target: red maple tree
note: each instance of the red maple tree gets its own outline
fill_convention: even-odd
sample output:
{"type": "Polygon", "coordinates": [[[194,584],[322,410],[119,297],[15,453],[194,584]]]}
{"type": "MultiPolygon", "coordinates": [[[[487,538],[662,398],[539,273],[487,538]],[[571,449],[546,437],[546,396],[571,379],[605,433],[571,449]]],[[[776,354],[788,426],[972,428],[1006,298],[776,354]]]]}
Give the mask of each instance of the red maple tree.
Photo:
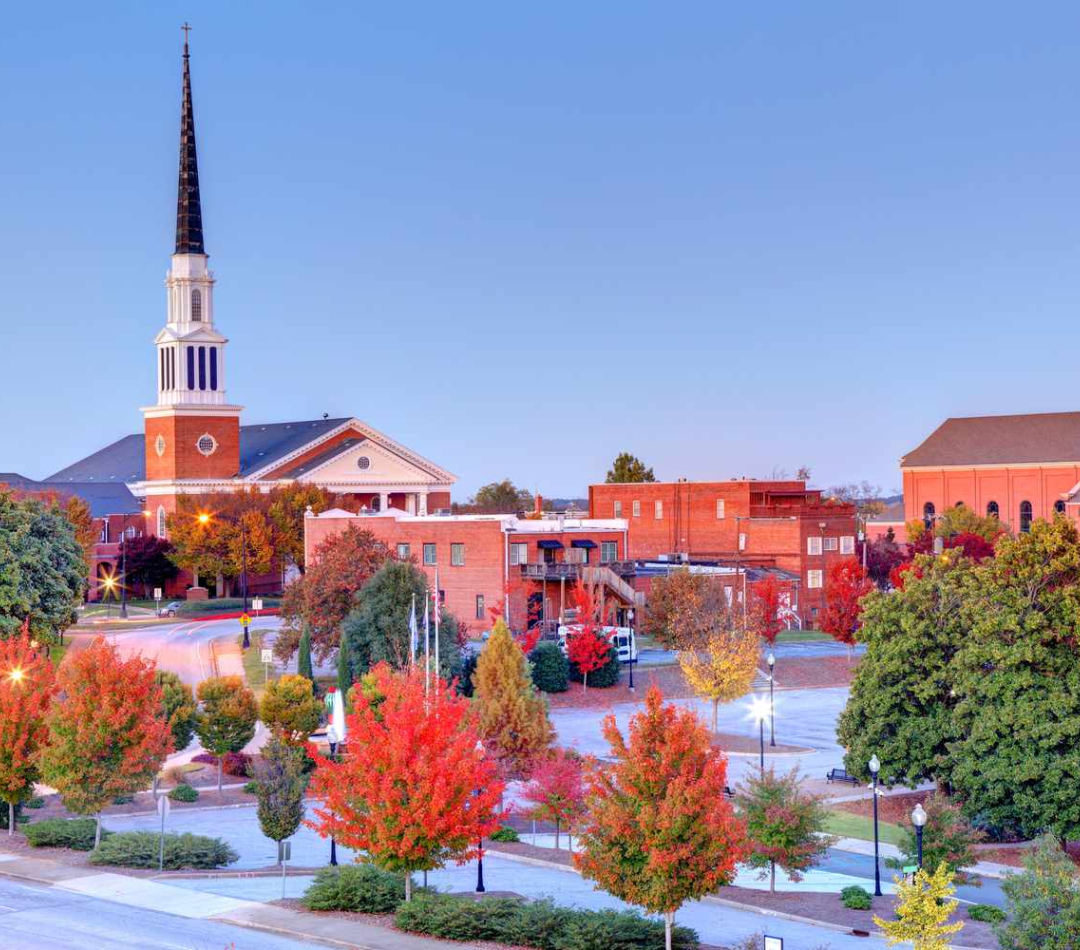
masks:
{"type": "Polygon", "coordinates": [[[54,670],[47,657],[38,651],[28,632],[28,624],[24,623],[19,635],[0,642],[0,800],[8,804],[8,835],[13,834],[15,822],[15,805],[31,796],[38,773],[37,756],[48,737],[45,716],[55,692],[54,670]]]}
{"type": "Polygon", "coordinates": [[[609,661],[612,643],[603,629],[604,618],[591,590],[579,583],[569,593],[568,598],[576,613],[576,622],[569,628],[566,639],[567,656],[583,675],[583,692],[587,689],[588,674],[602,667],[609,661]]]}
{"type": "Polygon", "coordinates": [[[777,635],[785,628],[779,616],[782,592],[780,583],[774,575],[769,574],[752,586],[749,609],[749,620],[754,630],[771,645],[775,643],[777,635]]]}
{"type": "Polygon", "coordinates": [[[411,899],[411,872],[438,868],[450,860],[460,864],[477,855],[479,840],[499,827],[494,813],[504,791],[493,761],[484,757],[472,704],[438,678],[433,693],[426,696],[422,670],[397,672],[380,662],[365,679],[366,689],[354,691],[355,712],[348,716],[348,755],[339,762],[314,753],[316,764],[309,792],[323,804],[315,809],[317,820],[307,822],[317,833],[366,854],[367,860],[389,871],[405,872],[406,900],[411,899]]]}
{"type": "Polygon", "coordinates": [[[66,807],[76,814],[97,816],[100,837],[100,812],[118,796],[129,796],[148,787],[174,745],[169,723],[162,714],[162,688],[156,683],[154,661],[136,655],[123,660],[114,646],[99,637],[84,649],[66,658],[56,674],[59,697],[52,705],[47,716],[49,740],[41,758],[42,777],[59,792],[66,807]]]}
{"type": "Polygon", "coordinates": [[[581,757],[571,750],[557,749],[534,765],[530,780],[521,791],[520,797],[527,806],[521,810],[524,816],[535,820],[553,822],[555,826],[555,849],[559,848],[560,829],[565,826],[569,831],[584,814],[584,794],[583,765],[581,757]]]}
{"type": "Polygon", "coordinates": [[[631,717],[628,742],[617,727],[614,715],[606,716],[602,729],[611,749],[612,763],[593,763],[588,772],[586,801],[588,816],[579,841],[583,850],[573,859],[583,875],[617,897],[665,917],[667,947],[671,948],[671,930],[675,913],[685,901],[698,899],[730,880],[745,848],[745,830],[723,793],[727,781],[725,753],[712,746],[709,731],[692,711],[665,704],[659,688],[653,685],[647,693],[644,709],[631,717]]]}
{"type": "Polygon", "coordinates": [[[819,617],[819,625],[821,630],[831,635],[837,640],[850,646],[855,642],[855,636],[860,624],[861,609],[860,600],[875,587],[857,558],[851,557],[834,562],[829,568],[823,593],[826,603],[819,617]]]}

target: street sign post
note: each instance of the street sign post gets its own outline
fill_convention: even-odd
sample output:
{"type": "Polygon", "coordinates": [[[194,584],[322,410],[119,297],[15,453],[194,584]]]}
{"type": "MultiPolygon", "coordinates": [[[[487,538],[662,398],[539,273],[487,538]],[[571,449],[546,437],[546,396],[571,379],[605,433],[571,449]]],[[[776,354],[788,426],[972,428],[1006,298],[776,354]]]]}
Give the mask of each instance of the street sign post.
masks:
{"type": "Polygon", "coordinates": [[[763,939],[763,950],[783,950],[783,938],[765,935],[763,939]]]}
{"type": "Polygon", "coordinates": [[[286,887],[286,867],[287,861],[291,859],[291,840],[278,841],[278,857],[282,867],[282,898],[285,899],[286,887]]]}
{"type": "Polygon", "coordinates": [[[263,609],[263,602],[262,598],[253,598],[252,603],[252,608],[258,617],[260,611],[263,609]]]}
{"type": "Polygon", "coordinates": [[[243,613],[239,619],[239,621],[242,627],[248,627],[251,623],[251,617],[247,613],[243,613]]]}
{"type": "Polygon", "coordinates": [[[161,821],[159,845],[159,872],[163,871],[164,840],[165,826],[165,822],[170,812],[171,804],[170,800],[167,795],[163,793],[157,797],[156,808],[161,817],[161,821]]]}
{"type": "Polygon", "coordinates": [[[273,654],[272,649],[265,648],[261,650],[261,658],[264,665],[264,684],[268,682],[268,667],[273,661],[273,654]]]}
{"type": "Polygon", "coordinates": [[[157,616],[160,616],[160,606],[162,598],[162,589],[158,587],[154,589],[155,611],[157,616]]]}

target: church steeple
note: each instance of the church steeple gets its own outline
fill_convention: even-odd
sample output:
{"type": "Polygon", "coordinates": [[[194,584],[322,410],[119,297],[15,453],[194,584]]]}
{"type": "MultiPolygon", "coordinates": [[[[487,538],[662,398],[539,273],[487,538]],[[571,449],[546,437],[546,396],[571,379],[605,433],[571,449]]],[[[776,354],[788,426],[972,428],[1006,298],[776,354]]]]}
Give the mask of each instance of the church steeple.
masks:
{"type": "Polygon", "coordinates": [[[185,38],[183,50],[183,84],[180,135],[178,192],[175,254],[205,254],[203,235],[196,144],[190,73],[190,60],[187,33],[191,28],[184,24],[185,38]]]}

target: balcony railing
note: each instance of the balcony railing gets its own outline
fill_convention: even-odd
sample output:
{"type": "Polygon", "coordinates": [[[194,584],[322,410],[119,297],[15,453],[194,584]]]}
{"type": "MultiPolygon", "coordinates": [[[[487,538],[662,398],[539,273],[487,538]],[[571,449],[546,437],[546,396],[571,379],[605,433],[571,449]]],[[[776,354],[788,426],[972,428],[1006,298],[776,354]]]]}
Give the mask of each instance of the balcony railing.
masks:
{"type": "Polygon", "coordinates": [[[521,575],[524,579],[537,580],[558,580],[562,579],[577,580],[582,576],[583,569],[600,567],[608,569],[621,577],[635,574],[636,567],[634,561],[608,561],[596,563],[566,562],[553,562],[527,563],[519,565],[521,570],[521,575]]]}

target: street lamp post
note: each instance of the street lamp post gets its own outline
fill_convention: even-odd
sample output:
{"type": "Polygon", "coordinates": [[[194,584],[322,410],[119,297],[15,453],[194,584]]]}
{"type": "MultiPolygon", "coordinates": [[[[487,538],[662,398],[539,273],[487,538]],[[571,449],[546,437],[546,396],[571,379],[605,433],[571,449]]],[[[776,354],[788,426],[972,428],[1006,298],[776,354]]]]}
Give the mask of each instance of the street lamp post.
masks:
{"type": "MultiPolygon", "coordinates": [[[[481,835],[478,844],[477,869],[477,876],[476,893],[483,893],[487,890],[484,885],[482,855],[483,857],[483,840],[481,835]]],[[[478,739],[476,745],[476,750],[482,757],[484,753],[483,741],[478,739]]],[[[477,789],[478,796],[482,791],[482,789],[477,789]]]]}
{"type": "Polygon", "coordinates": [[[126,558],[127,536],[127,522],[128,514],[122,515],[121,550],[121,601],[119,613],[120,618],[125,619],[128,617],[127,608],[127,599],[126,595],[127,587],[126,558]]]}
{"type": "Polygon", "coordinates": [[[629,651],[629,680],[628,687],[631,692],[635,691],[633,675],[636,649],[636,641],[633,623],[635,614],[632,607],[628,612],[628,620],[630,628],[629,651]]]}
{"type": "MultiPolygon", "coordinates": [[[[339,739],[335,727],[331,724],[327,730],[327,738],[329,745],[331,762],[336,760],[336,752],[339,739]]],[[[336,851],[336,840],[333,834],[331,835],[330,866],[338,866],[338,861],[336,851]]]]}
{"type": "Polygon", "coordinates": [[[923,835],[924,827],[927,822],[928,816],[921,803],[917,803],[911,815],[912,822],[915,828],[917,845],[917,863],[920,871],[923,866],[923,835]]]}
{"type": "Polygon", "coordinates": [[[767,662],[769,669],[770,707],[770,747],[775,747],[775,715],[774,692],[774,678],[775,656],[771,651],[767,658],[767,662]]]}
{"type": "Polygon", "coordinates": [[[875,887],[874,896],[882,896],[880,877],[878,806],[878,780],[881,764],[875,753],[868,764],[872,777],[873,809],[874,841],[875,873],[875,887]]]}

